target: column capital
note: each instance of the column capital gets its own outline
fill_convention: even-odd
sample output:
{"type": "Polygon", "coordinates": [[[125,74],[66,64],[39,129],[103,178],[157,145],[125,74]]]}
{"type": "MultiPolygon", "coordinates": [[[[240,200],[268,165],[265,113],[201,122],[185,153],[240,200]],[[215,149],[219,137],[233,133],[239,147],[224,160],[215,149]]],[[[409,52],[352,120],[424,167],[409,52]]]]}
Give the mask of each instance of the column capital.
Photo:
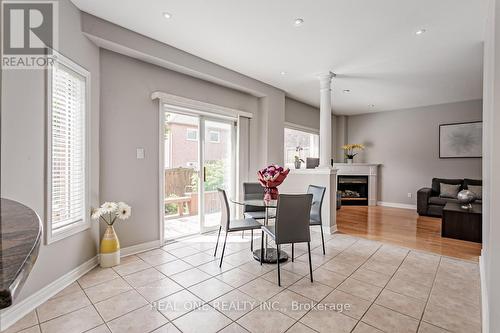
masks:
{"type": "Polygon", "coordinates": [[[320,88],[323,89],[330,89],[331,81],[336,75],[336,74],[330,71],[326,72],[325,72],[318,75],[319,81],[320,79],[320,88]]]}

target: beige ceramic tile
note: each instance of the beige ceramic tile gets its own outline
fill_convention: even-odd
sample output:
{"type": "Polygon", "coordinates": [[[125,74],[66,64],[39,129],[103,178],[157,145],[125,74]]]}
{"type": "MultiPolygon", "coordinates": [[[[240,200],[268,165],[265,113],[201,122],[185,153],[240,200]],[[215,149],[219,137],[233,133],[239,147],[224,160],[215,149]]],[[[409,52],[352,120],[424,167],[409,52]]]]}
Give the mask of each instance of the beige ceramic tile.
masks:
{"type": "Polygon", "coordinates": [[[365,323],[360,321],[352,332],[353,333],[382,333],[384,332],[380,330],[369,325],[365,323]]]}
{"type": "Polygon", "coordinates": [[[206,263],[199,266],[197,266],[197,268],[213,276],[215,276],[235,268],[236,267],[228,263],[224,263],[222,267],[219,267],[219,262],[217,261],[212,261],[206,263]]]}
{"type": "Polygon", "coordinates": [[[237,322],[246,329],[250,332],[255,333],[283,333],[295,323],[295,320],[285,315],[278,311],[265,309],[258,307],[252,311],[238,320],[237,322]]]}
{"type": "Polygon", "coordinates": [[[208,254],[201,252],[183,258],[182,260],[194,266],[198,266],[212,261],[217,261],[214,257],[208,254]]]}
{"type": "Polygon", "coordinates": [[[288,290],[284,290],[269,300],[270,303],[276,305],[275,309],[297,320],[299,319],[312,308],[317,303],[312,300],[294,292],[288,290]]]}
{"type": "Polygon", "coordinates": [[[154,267],[164,274],[168,276],[170,276],[187,270],[192,268],[194,267],[185,262],[181,260],[176,260],[154,267]]]}
{"type": "Polygon", "coordinates": [[[120,333],[124,332],[131,333],[138,333],[149,332],[164,325],[169,321],[150,305],[147,305],[143,307],[126,314],[109,322],[108,325],[110,329],[113,333],[120,333]]]}
{"type": "Polygon", "coordinates": [[[96,303],[101,301],[132,289],[132,287],[120,277],[119,277],[110,281],[88,288],[84,290],[87,295],[92,302],[96,303]]]}
{"type": "Polygon", "coordinates": [[[238,268],[247,272],[255,275],[260,276],[269,272],[276,269],[276,265],[272,264],[266,264],[260,265],[259,261],[252,260],[254,261],[250,261],[238,266],[238,268]]]}
{"type": "Polygon", "coordinates": [[[382,289],[376,286],[359,281],[351,277],[344,281],[337,289],[351,294],[372,302],[374,301],[382,289]]]}
{"type": "Polygon", "coordinates": [[[177,292],[183,289],[180,285],[175,282],[167,277],[162,279],[145,285],[137,288],[136,289],[143,297],[150,302],[152,302],[160,299],[177,292]]]}
{"type": "Polygon", "coordinates": [[[419,321],[413,318],[375,304],[373,304],[362,319],[362,321],[385,332],[404,333],[413,333],[417,332],[419,321]]]}
{"type": "MultiPolygon", "coordinates": [[[[281,286],[284,287],[290,286],[302,278],[302,276],[283,269],[283,270],[280,271],[281,277],[281,286]]],[[[272,283],[277,285],[278,281],[277,270],[273,270],[261,276],[264,279],[272,283]]]]}
{"type": "Polygon", "coordinates": [[[18,333],[41,333],[41,329],[39,325],[37,325],[23,330],[21,331],[16,332],[18,333]]]}
{"type": "Polygon", "coordinates": [[[389,290],[383,290],[375,302],[377,304],[381,305],[385,307],[409,316],[414,318],[420,320],[425,306],[425,301],[407,296],[393,292],[389,290]]]}
{"type": "Polygon", "coordinates": [[[15,333],[20,331],[34,326],[38,324],[38,320],[35,311],[32,311],[26,315],[11,326],[6,330],[1,332],[6,333],[15,333]]]}
{"type": "Polygon", "coordinates": [[[245,284],[256,278],[256,276],[252,274],[237,268],[234,269],[230,270],[219,275],[216,278],[236,288],[245,284]]]}
{"type": "Polygon", "coordinates": [[[313,277],[314,281],[328,286],[333,288],[337,288],[345,279],[346,277],[340,274],[335,273],[321,267],[313,271],[313,277]]]}
{"type": "Polygon", "coordinates": [[[448,308],[442,307],[436,304],[429,304],[426,308],[424,313],[423,320],[436,326],[441,327],[450,331],[460,333],[477,333],[481,332],[481,318],[476,316],[465,316],[461,313],[457,313],[454,308],[448,308]]]}
{"type": "Polygon", "coordinates": [[[120,265],[122,265],[135,261],[140,261],[141,259],[136,255],[127,255],[129,256],[121,257],[120,260],[120,265]]]}
{"type": "Polygon", "coordinates": [[[262,302],[272,297],[284,289],[266,280],[261,278],[257,278],[242,286],[239,289],[245,293],[262,302]]]}
{"type": "Polygon", "coordinates": [[[231,320],[222,314],[211,307],[205,306],[192,311],[181,317],[173,321],[173,324],[179,328],[183,333],[197,333],[201,332],[208,333],[214,333],[231,324],[231,320]]]}
{"type": "Polygon", "coordinates": [[[317,332],[312,329],[299,322],[296,322],[291,328],[286,331],[286,333],[314,333],[317,332]]]}
{"type": "Polygon", "coordinates": [[[361,319],[361,318],[371,305],[371,302],[365,300],[353,295],[344,292],[339,290],[336,290],[331,293],[324,299],[320,302],[327,306],[332,307],[337,311],[356,319],[361,319]]]}
{"type": "Polygon", "coordinates": [[[240,325],[236,323],[232,323],[224,328],[217,333],[247,333],[249,332],[240,325]]]}
{"type": "Polygon", "coordinates": [[[392,275],[395,273],[399,266],[399,264],[394,263],[390,263],[386,261],[383,261],[383,259],[376,259],[372,258],[362,265],[362,268],[378,272],[379,273],[392,275]]]}
{"type": "Polygon", "coordinates": [[[151,267],[151,265],[141,260],[136,260],[138,261],[134,261],[126,263],[127,264],[122,264],[113,268],[119,275],[123,276],[138,272],[147,269],[151,267]]]}
{"type": "Polygon", "coordinates": [[[388,283],[391,278],[391,275],[381,273],[369,270],[364,268],[359,269],[353,273],[351,277],[356,279],[357,280],[377,286],[383,288],[388,283]]]}
{"type": "Polygon", "coordinates": [[[198,297],[207,302],[212,300],[222,295],[227,293],[234,289],[231,286],[215,278],[211,278],[193,286],[187,289],[198,297]]]}
{"type": "Polygon", "coordinates": [[[97,327],[86,332],[87,333],[109,333],[111,332],[105,324],[104,324],[97,327]]]}
{"type": "Polygon", "coordinates": [[[59,317],[41,324],[41,329],[43,333],[69,333],[67,332],[76,333],[84,332],[102,324],[103,322],[99,314],[95,310],[91,305],[81,309],[59,317]]]}
{"type": "Polygon", "coordinates": [[[189,256],[200,252],[198,250],[188,246],[189,247],[182,247],[170,250],[167,250],[167,252],[173,255],[178,258],[181,258],[189,256]]]}
{"type": "Polygon", "coordinates": [[[50,298],[53,299],[54,299],[58,297],[73,293],[81,290],[81,289],[78,283],[75,281],[54,296],[50,298]]]}
{"type": "Polygon", "coordinates": [[[309,276],[306,276],[294,284],[289,287],[288,289],[293,291],[306,297],[318,302],[329,294],[332,290],[334,289],[330,287],[322,284],[318,282],[311,282],[309,276]]]}
{"type": "Polygon", "coordinates": [[[254,261],[257,263],[259,263],[255,260],[254,260],[252,252],[248,251],[242,251],[231,254],[226,256],[226,254],[224,255],[223,262],[223,266],[226,262],[234,266],[237,266],[250,261],[254,261]]]}
{"type": "Polygon", "coordinates": [[[110,298],[101,302],[96,303],[95,306],[99,313],[105,321],[109,321],[131,311],[141,307],[147,304],[147,302],[138,292],[134,290],[129,291],[110,298]]]}
{"type": "Polygon", "coordinates": [[[347,333],[352,331],[356,324],[357,320],[345,315],[338,312],[332,310],[318,309],[313,309],[304,316],[300,321],[300,322],[321,333],[347,333]]]}
{"type": "Polygon", "coordinates": [[[353,273],[360,265],[359,263],[352,262],[348,262],[341,260],[337,259],[337,257],[333,258],[333,259],[321,266],[321,268],[326,269],[330,271],[346,277],[347,277],[353,273]]]}
{"type": "Polygon", "coordinates": [[[201,306],[204,302],[193,294],[186,290],[182,290],[158,301],[153,304],[160,312],[170,320],[173,320],[201,306]]]}
{"type": "Polygon", "coordinates": [[[172,323],[169,323],[157,329],[150,333],[183,333],[177,329],[172,323]]]}
{"type": "Polygon", "coordinates": [[[392,278],[387,285],[386,289],[408,296],[416,298],[423,300],[427,300],[430,292],[430,288],[426,286],[397,278],[392,278]]]}
{"type": "Polygon", "coordinates": [[[182,286],[186,288],[203,281],[211,278],[211,275],[208,274],[196,268],[193,268],[170,276],[170,278],[182,286]]]}
{"type": "Polygon", "coordinates": [[[309,268],[309,264],[301,261],[297,261],[291,262],[289,259],[289,261],[279,267],[283,270],[286,270],[298,275],[303,276],[307,274],[308,275],[310,271],[309,268]]]}
{"type": "Polygon", "coordinates": [[[149,269],[142,270],[138,272],[127,275],[123,277],[129,284],[135,288],[140,287],[149,283],[163,279],[166,276],[154,268],[147,268],[149,269]]]}
{"type": "Polygon", "coordinates": [[[420,324],[419,328],[418,333],[449,333],[449,331],[443,329],[432,325],[422,321],[420,324]]]}
{"type": "Polygon", "coordinates": [[[68,313],[82,308],[86,306],[91,304],[90,302],[82,290],[76,292],[50,300],[44,303],[39,307],[37,309],[38,318],[41,323],[54,318],[68,313]]]}
{"type": "Polygon", "coordinates": [[[111,268],[103,268],[97,267],[87,273],[79,279],[78,278],[78,282],[82,288],[86,288],[114,279],[120,276],[111,268]]]}
{"type": "Polygon", "coordinates": [[[162,252],[152,255],[148,255],[141,257],[145,262],[151,265],[155,266],[159,265],[176,260],[178,258],[164,251],[160,250],[158,250],[162,252]]]}
{"type": "Polygon", "coordinates": [[[236,289],[214,300],[210,303],[215,309],[221,312],[232,320],[236,320],[253,309],[260,304],[260,302],[248,295],[236,289]]]}

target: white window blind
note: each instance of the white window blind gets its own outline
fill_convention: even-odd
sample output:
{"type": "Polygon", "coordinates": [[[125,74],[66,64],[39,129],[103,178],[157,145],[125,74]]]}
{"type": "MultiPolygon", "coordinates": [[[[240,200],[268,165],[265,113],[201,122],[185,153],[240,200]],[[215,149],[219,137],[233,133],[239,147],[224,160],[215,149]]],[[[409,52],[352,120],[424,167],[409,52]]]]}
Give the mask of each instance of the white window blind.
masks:
{"type": "Polygon", "coordinates": [[[87,201],[87,167],[86,138],[87,123],[86,119],[87,101],[87,87],[88,71],[81,74],[76,71],[79,66],[74,69],[70,65],[66,66],[62,61],[58,61],[52,68],[51,82],[49,124],[50,130],[49,145],[50,168],[49,173],[50,185],[50,224],[49,231],[53,234],[62,230],[66,230],[71,226],[88,222],[87,201]]]}

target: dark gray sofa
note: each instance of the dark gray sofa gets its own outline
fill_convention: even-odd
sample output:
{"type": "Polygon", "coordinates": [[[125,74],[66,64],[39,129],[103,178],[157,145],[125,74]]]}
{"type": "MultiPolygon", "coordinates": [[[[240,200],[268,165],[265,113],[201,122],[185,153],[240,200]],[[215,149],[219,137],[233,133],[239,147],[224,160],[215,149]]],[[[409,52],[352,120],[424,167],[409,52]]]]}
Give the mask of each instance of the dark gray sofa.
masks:
{"type": "MultiPolygon", "coordinates": [[[[482,186],[482,180],[468,179],[469,178],[461,179],[451,179],[433,178],[431,188],[422,188],[417,193],[417,211],[420,216],[429,216],[442,217],[442,211],[447,202],[457,202],[457,199],[447,198],[443,198],[439,196],[440,192],[440,183],[451,184],[461,184],[460,190],[467,189],[468,185],[482,186]]],[[[481,200],[477,200],[475,203],[482,204],[481,200]]]]}

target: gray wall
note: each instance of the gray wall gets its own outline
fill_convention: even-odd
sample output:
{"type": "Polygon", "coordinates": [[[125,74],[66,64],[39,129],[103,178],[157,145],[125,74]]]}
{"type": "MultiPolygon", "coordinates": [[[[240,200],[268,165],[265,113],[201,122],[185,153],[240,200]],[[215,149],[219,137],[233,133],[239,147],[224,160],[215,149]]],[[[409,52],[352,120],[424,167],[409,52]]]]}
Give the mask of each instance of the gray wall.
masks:
{"type": "Polygon", "coordinates": [[[430,185],[432,177],[455,178],[481,178],[481,158],[463,159],[439,159],[439,124],[473,121],[482,120],[482,100],[471,101],[431,106],[419,108],[352,116],[348,116],[347,127],[348,143],[365,143],[366,149],[355,158],[359,162],[381,163],[379,178],[379,201],[394,203],[411,204],[416,204],[416,193],[419,188],[430,185]],[[408,193],[412,193],[412,198],[408,198],[408,193]]]}
{"type": "Polygon", "coordinates": [[[120,237],[121,245],[125,247],[159,239],[158,193],[159,181],[158,169],[159,163],[158,101],[151,101],[151,92],[161,91],[218,105],[235,108],[253,113],[255,117],[250,122],[250,139],[252,146],[257,147],[258,131],[258,118],[259,98],[144,62],[113,52],[101,49],[101,201],[125,201],[133,207],[132,217],[124,223],[117,225],[116,229],[120,237]],[[136,159],[136,147],[145,148],[145,159],[140,160],[136,159]]]}
{"type": "MultiPolygon", "coordinates": [[[[42,70],[3,70],[2,75],[3,82],[2,86],[1,173],[1,196],[19,201],[35,210],[44,221],[46,216],[44,201],[46,192],[44,184],[45,174],[45,149],[44,145],[45,131],[46,72],[42,70]]],[[[87,69],[91,74],[91,146],[92,151],[91,182],[92,206],[98,205],[99,197],[99,50],[80,31],[80,13],[70,1],[62,0],[59,3],[59,51],[66,56],[87,69]]],[[[35,266],[20,294],[18,301],[39,290],[96,255],[98,233],[97,225],[93,224],[92,229],[82,232],[46,246],[44,240],[35,266]]]]}
{"type": "Polygon", "coordinates": [[[484,53],[484,88],[483,92],[484,100],[483,116],[484,120],[483,145],[484,156],[483,171],[484,176],[483,215],[483,249],[480,261],[481,269],[481,278],[483,295],[482,299],[483,303],[483,333],[490,333],[500,332],[500,287],[498,283],[500,279],[500,206],[500,175],[498,171],[500,167],[500,120],[500,0],[491,0],[488,12],[484,53]]]}

